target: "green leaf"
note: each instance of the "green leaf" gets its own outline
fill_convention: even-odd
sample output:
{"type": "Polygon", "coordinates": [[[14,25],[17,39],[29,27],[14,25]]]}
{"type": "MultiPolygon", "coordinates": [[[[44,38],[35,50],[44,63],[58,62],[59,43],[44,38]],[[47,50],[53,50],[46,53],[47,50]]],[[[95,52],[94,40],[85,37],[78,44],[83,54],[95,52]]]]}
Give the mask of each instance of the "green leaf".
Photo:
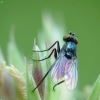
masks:
{"type": "MultiPolygon", "coordinates": [[[[13,34],[11,34],[10,41],[8,44],[8,58],[9,64],[11,64],[15,66],[21,73],[25,72],[24,59],[23,61],[24,57],[23,56],[23,60],[22,57],[15,43],[13,34]]],[[[24,74],[24,76],[25,76],[25,75],[24,74]]]]}
{"type": "Polygon", "coordinates": [[[34,92],[31,91],[35,88],[33,87],[37,87],[36,86],[35,82],[32,76],[32,72],[30,70],[31,66],[26,62],[26,80],[27,94],[27,100],[41,100],[41,98],[39,94],[39,91],[37,90],[34,92]]]}
{"type": "Polygon", "coordinates": [[[88,99],[86,100],[100,100],[100,74],[99,76],[95,83],[92,91],[88,99]]]}
{"type": "Polygon", "coordinates": [[[4,60],[4,58],[1,48],[0,49],[0,62],[3,62],[4,60]]]}
{"type": "MultiPolygon", "coordinates": [[[[34,81],[38,86],[39,83],[42,79],[43,75],[45,71],[45,69],[43,67],[44,63],[43,65],[43,62],[37,61],[33,61],[32,71],[32,75],[35,81],[34,81]]],[[[43,81],[41,85],[40,83],[40,85],[34,92],[37,90],[38,90],[41,98],[43,99],[44,93],[44,83],[43,81]]],[[[37,60],[42,59],[42,56],[40,52],[33,52],[33,59],[37,60]]],[[[37,51],[41,51],[40,50],[36,44],[36,40],[34,38],[34,43],[33,50],[37,51]]],[[[37,86],[35,85],[33,89],[37,86]]]]}

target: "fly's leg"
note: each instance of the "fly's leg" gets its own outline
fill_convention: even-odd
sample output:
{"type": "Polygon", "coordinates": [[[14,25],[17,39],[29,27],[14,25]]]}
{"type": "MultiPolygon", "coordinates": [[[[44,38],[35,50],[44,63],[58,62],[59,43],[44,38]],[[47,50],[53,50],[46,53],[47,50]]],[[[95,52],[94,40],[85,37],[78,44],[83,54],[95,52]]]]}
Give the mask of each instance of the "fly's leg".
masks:
{"type": "MultiPolygon", "coordinates": [[[[43,59],[39,60],[32,60],[35,61],[42,61],[49,58],[53,53],[54,51],[54,56],[56,60],[57,56],[57,52],[56,49],[53,49],[50,55],[47,57],[43,59]]],[[[43,78],[42,79],[38,85],[34,88],[32,92],[34,92],[40,85],[44,80],[48,74],[51,70],[53,66],[51,67],[50,68],[43,78]]]]}
{"type": "Polygon", "coordinates": [[[36,60],[32,59],[34,61],[42,61],[46,59],[50,58],[54,51],[54,56],[56,60],[57,56],[57,50],[54,48],[48,57],[44,58],[40,60],[36,60]]]}
{"type": "Polygon", "coordinates": [[[50,69],[48,71],[39,83],[32,91],[33,92],[37,89],[44,80],[51,70],[52,68],[51,66],[50,69]]]}
{"type": "Polygon", "coordinates": [[[60,50],[60,46],[59,41],[56,41],[51,47],[45,50],[38,51],[32,50],[34,52],[42,52],[50,50],[57,42],[57,51],[59,54],[60,50]]]}
{"type": "Polygon", "coordinates": [[[56,60],[57,58],[57,51],[58,50],[54,49],[54,56],[56,60]]]}
{"type": "Polygon", "coordinates": [[[60,84],[66,81],[64,80],[59,82],[53,86],[53,90],[55,91],[55,87],[60,84]]]}

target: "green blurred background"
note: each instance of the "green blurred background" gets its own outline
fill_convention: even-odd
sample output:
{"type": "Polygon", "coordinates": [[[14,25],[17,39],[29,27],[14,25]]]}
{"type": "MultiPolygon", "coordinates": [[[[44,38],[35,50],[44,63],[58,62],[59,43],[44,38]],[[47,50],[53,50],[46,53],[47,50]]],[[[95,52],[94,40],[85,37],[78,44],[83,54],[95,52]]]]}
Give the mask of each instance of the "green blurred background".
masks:
{"type": "MultiPolygon", "coordinates": [[[[70,31],[75,32],[77,37],[79,41],[78,47],[78,66],[79,78],[78,85],[79,89],[83,89],[84,86],[90,84],[88,85],[93,85],[94,82],[97,78],[100,72],[100,23],[100,1],[98,0],[0,0],[0,46],[2,50],[6,60],[7,62],[7,44],[9,40],[11,28],[11,26],[15,26],[15,40],[18,47],[18,48],[23,55],[30,59],[31,59],[32,54],[33,40],[35,36],[36,38],[38,33],[42,28],[42,15],[45,11],[51,14],[52,18],[59,24],[63,24],[64,29],[65,27],[65,34],[69,32],[70,31]],[[60,21],[59,18],[63,20],[60,21]]],[[[41,42],[45,42],[45,40],[41,42]]]]}

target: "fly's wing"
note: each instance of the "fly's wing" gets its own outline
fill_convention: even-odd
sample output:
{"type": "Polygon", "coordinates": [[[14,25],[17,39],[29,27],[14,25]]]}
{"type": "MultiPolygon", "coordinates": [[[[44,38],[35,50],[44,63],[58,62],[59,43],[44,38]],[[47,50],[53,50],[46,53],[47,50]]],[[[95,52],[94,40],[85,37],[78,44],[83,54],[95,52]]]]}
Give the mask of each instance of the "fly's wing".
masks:
{"type": "Polygon", "coordinates": [[[76,57],[73,61],[72,59],[72,65],[70,70],[65,74],[64,79],[65,77],[65,82],[67,86],[67,87],[69,90],[73,90],[76,86],[77,85],[78,77],[77,65],[77,61],[76,57]]]}
{"type": "Polygon", "coordinates": [[[63,55],[65,54],[62,53],[55,62],[52,67],[53,67],[51,71],[51,77],[54,82],[56,82],[60,79],[64,77],[65,73],[68,73],[72,66],[72,65],[71,61],[67,61],[69,60],[63,55]]]}

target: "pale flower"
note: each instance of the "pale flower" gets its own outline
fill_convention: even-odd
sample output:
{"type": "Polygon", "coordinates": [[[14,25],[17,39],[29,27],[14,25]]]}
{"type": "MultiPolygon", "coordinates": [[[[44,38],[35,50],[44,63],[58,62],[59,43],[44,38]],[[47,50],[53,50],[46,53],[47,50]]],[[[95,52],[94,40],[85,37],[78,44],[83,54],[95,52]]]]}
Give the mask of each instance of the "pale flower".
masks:
{"type": "Polygon", "coordinates": [[[9,67],[10,66],[6,66],[5,62],[1,62],[3,63],[0,63],[0,96],[2,99],[3,100],[26,100],[26,83],[24,78],[18,70],[12,65],[9,67]]]}

